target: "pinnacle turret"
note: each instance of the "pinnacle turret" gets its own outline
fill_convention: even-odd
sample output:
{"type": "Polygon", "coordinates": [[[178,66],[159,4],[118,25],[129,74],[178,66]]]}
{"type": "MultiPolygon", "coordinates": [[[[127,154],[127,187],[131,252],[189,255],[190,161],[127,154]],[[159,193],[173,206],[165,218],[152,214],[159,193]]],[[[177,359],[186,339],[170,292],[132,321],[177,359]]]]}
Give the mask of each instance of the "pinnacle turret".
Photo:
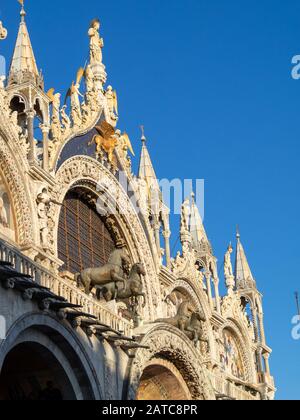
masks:
{"type": "Polygon", "coordinates": [[[235,269],[235,280],[237,289],[245,289],[256,288],[256,283],[253,276],[241,241],[241,237],[239,232],[237,229],[237,236],[236,234],[237,240],[236,256],[235,269]]]}
{"type": "Polygon", "coordinates": [[[41,75],[38,70],[29,34],[25,20],[26,13],[24,7],[24,2],[20,0],[21,7],[22,6],[20,14],[21,18],[18,34],[12,59],[9,74],[8,81],[8,85],[12,85],[25,83],[30,81],[39,87],[43,87],[43,80],[41,75]]]}

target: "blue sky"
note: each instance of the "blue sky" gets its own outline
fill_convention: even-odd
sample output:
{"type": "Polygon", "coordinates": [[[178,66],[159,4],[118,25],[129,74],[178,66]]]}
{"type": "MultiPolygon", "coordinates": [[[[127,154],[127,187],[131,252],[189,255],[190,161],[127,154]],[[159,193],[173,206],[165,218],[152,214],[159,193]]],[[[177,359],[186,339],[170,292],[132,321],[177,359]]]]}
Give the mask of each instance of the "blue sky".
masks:
{"type": "MultiPolygon", "coordinates": [[[[120,119],[119,126],[129,133],[137,151],[140,147],[138,126],[145,124],[149,149],[159,178],[204,178],[206,183],[205,206],[205,226],[221,264],[229,240],[234,241],[235,227],[239,223],[244,245],[257,282],[264,296],[265,322],[268,341],[274,352],[271,359],[271,366],[278,389],[277,397],[283,399],[300,399],[300,342],[291,340],[291,318],[295,314],[294,291],[300,289],[299,244],[300,229],[299,225],[300,205],[299,191],[300,113],[300,82],[291,78],[291,58],[300,52],[300,2],[295,0],[116,0],[109,2],[95,1],[53,0],[49,2],[27,1],[27,21],[39,68],[43,69],[47,88],[55,86],[58,91],[65,92],[74,78],[78,67],[84,65],[88,55],[87,29],[91,19],[98,16],[102,23],[102,34],[105,40],[104,59],[111,84],[118,90],[120,119]]],[[[19,6],[17,1],[1,0],[0,18],[9,31],[9,38],[0,45],[0,53],[10,58],[17,31],[19,6]]],[[[178,220],[174,217],[172,243],[175,244],[178,234],[178,220]]]]}

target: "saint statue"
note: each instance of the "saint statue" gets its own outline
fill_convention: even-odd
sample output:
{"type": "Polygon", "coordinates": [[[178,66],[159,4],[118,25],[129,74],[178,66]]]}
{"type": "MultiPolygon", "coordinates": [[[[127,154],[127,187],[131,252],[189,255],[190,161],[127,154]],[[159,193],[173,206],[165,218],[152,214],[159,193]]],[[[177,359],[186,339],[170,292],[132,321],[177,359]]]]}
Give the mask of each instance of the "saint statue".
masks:
{"type": "Polygon", "coordinates": [[[189,198],[187,198],[182,205],[181,212],[181,232],[189,232],[190,214],[191,216],[190,202],[189,198]]]}
{"type": "Polygon", "coordinates": [[[40,194],[38,194],[37,199],[37,211],[39,220],[40,230],[40,235],[41,243],[44,248],[48,248],[49,246],[49,242],[48,238],[49,236],[48,219],[48,215],[50,208],[51,203],[59,205],[61,205],[62,204],[54,200],[49,196],[47,188],[44,188],[40,194]]]}
{"type": "Polygon", "coordinates": [[[99,19],[94,19],[91,23],[90,30],[89,28],[88,34],[90,38],[90,62],[92,65],[95,64],[102,64],[102,60],[103,58],[102,53],[102,49],[104,46],[104,42],[99,33],[100,29],[100,23],[99,19]]]}
{"type": "Polygon", "coordinates": [[[231,260],[231,254],[233,253],[233,249],[231,244],[230,244],[224,258],[224,275],[226,279],[232,278],[234,276],[233,271],[231,260]]]}

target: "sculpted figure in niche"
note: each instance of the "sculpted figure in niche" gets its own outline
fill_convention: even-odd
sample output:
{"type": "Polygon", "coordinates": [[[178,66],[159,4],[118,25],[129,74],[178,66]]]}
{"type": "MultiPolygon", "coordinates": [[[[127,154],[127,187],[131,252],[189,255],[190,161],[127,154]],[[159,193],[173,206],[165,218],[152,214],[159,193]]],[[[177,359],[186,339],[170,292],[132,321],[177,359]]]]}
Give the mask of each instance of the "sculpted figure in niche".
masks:
{"type": "Polygon", "coordinates": [[[0,225],[1,225],[6,228],[10,227],[9,226],[8,221],[8,216],[7,211],[5,207],[4,201],[2,197],[0,197],[0,225]]]}
{"type": "Polygon", "coordinates": [[[49,236],[48,219],[48,215],[50,208],[51,203],[59,205],[61,205],[62,204],[54,200],[49,196],[47,188],[44,188],[40,194],[38,194],[37,199],[37,210],[39,221],[40,235],[40,239],[41,243],[44,248],[48,248],[49,246],[49,236]]]}

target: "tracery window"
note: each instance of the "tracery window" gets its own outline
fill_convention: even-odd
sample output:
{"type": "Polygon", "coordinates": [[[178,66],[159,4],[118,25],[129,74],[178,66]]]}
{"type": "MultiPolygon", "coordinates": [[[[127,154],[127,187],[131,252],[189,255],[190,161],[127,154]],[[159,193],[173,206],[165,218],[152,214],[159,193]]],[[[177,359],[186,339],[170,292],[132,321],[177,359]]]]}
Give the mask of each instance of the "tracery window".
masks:
{"type": "Polygon", "coordinates": [[[76,273],[82,271],[83,269],[102,266],[107,262],[111,252],[115,247],[114,242],[109,232],[100,216],[97,212],[93,205],[89,203],[79,191],[73,190],[67,194],[63,203],[59,221],[58,240],[58,252],[59,258],[66,264],[61,269],[76,273]]]}

